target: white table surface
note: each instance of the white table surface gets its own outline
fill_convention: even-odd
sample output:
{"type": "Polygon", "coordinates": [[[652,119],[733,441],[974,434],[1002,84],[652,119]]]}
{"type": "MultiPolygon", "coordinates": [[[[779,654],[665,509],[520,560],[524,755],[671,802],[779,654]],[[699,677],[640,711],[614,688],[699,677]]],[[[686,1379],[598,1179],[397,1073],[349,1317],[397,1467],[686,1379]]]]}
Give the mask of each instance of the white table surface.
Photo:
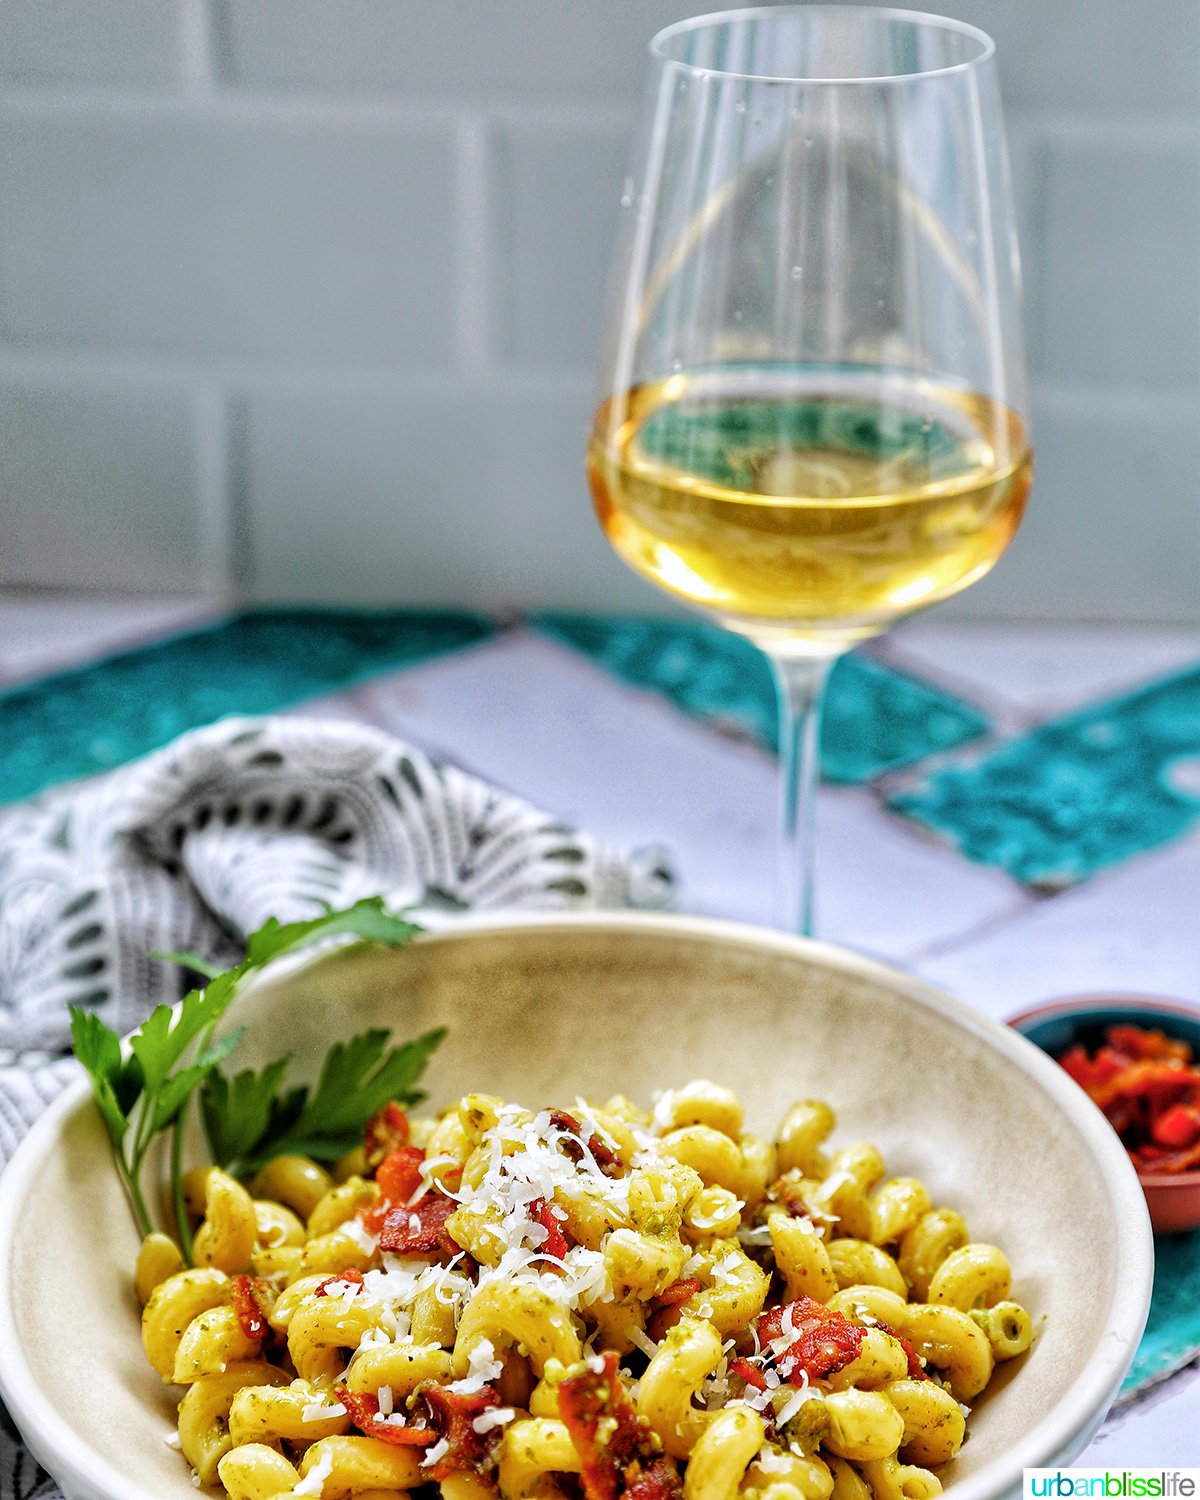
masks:
{"type": "MultiPolygon", "coordinates": [[[[360,719],[388,729],[625,848],[650,843],[668,847],[682,878],[681,903],[688,909],[753,921],[770,920],[776,785],[775,764],[764,751],[722,736],[650,694],[630,689],[569,650],[520,629],[331,699],[306,704],[295,712],[360,719]]],[[[819,935],[897,962],[999,1019],[1046,997],[1094,990],[1147,992],[1200,1000],[1200,830],[1052,898],[1030,896],[1001,873],[971,864],[884,811],[869,788],[823,788],[819,811],[819,935]]],[[[899,628],[881,647],[888,660],[976,701],[1010,732],[1200,659],[1200,631],[941,623],[934,617],[899,628]]],[[[219,612],[218,601],[123,600],[0,593],[0,686],[174,631],[219,612]]],[[[1101,1466],[1183,1465],[1200,1463],[1200,1365],[1193,1365],[1109,1420],[1080,1463],[1101,1466]]]]}

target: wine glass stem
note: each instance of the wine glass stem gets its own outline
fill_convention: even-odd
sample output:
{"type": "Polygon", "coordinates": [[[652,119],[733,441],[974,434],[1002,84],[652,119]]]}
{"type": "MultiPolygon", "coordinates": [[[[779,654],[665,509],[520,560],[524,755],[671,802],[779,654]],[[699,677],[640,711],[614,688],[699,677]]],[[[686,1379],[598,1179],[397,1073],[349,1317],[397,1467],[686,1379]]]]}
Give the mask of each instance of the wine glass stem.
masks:
{"type": "Polygon", "coordinates": [[[780,926],[806,936],[813,935],[815,812],[819,773],[819,738],[824,688],[833,659],[826,656],[791,656],[768,652],[775,678],[779,709],[779,745],[782,779],[782,806],[777,893],[777,918],[780,926]]]}

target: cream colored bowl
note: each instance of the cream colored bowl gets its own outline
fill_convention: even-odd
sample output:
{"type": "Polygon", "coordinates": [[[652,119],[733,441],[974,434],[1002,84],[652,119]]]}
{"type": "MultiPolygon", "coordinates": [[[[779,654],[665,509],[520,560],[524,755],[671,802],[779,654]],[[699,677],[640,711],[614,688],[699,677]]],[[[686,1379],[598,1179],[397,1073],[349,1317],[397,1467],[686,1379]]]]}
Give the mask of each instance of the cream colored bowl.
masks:
{"type": "MultiPolygon", "coordinates": [[[[410,1035],[441,1022],[451,1030],[426,1079],[433,1104],[442,1104],[473,1088],[540,1105],[623,1091],[646,1103],[653,1090],[703,1075],[735,1088],[746,1102],[749,1128],[768,1131],[796,1097],[825,1096],[838,1111],[838,1140],[877,1142],[892,1172],[921,1176],[937,1200],[962,1210],[975,1237],[1003,1245],[1015,1268],[1015,1293],[1032,1311],[1039,1337],[1029,1355],[1002,1368],[971,1416],[970,1441],[942,1477],[958,1500],[987,1500],[1017,1492],[1023,1467],[1063,1462],[1080,1453],[1117,1392],[1143,1330],[1152,1276],[1151,1235],[1141,1190],[1124,1152],[1099,1112],[1053,1062],[1020,1037],[900,973],[829,946],[730,924],[668,916],[595,915],[474,920],[401,951],[351,948],[268,972],[239,999],[227,1022],[251,1027],[241,1058],[260,1063],[287,1048],[301,1068],[318,1060],[332,1040],[380,1023],[410,1035]]],[[[0,1181],[0,1391],[32,1449],[74,1500],[195,1500],[187,1466],[169,1446],[175,1401],[144,1362],[130,1273],[138,1243],[86,1085],[72,1088],[39,1122],[0,1181]]]]}

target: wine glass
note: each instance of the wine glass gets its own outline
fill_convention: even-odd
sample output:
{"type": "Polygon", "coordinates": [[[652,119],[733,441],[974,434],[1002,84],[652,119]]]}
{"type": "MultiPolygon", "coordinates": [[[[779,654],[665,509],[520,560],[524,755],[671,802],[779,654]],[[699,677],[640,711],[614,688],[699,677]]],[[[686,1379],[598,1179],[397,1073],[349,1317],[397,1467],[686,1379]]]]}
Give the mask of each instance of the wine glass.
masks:
{"type": "Polygon", "coordinates": [[[808,4],[727,11],[670,25],[651,41],[652,67],[632,173],[625,184],[597,408],[586,460],[595,508],[612,547],[641,575],[761,647],[772,663],[778,690],[783,784],[781,925],[811,933],[813,824],[822,686],[836,657],[904,615],[964,589],[991,569],[1017,529],[1031,482],[1017,246],[991,39],[961,22],[893,9],[808,4]]]}

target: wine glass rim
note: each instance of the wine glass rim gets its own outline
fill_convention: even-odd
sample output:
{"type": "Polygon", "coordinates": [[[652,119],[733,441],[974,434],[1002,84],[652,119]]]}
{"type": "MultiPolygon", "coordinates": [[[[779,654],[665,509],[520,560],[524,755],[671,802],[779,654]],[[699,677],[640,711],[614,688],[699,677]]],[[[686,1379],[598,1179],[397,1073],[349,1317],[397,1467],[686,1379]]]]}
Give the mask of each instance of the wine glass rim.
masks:
{"type": "Polygon", "coordinates": [[[649,41],[649,52],[666,65],[694,75],[753,82],[826,86],[900,84],[973,70],[994,57],[996,43],[988,33],[969,23],[938,14],[888,6],[849,6],[834,4],[797,4],[742,7],[712,12],[677,21],[659,30],[649,41]],[[808,16],[819,13],[869,16],[878,20],[905,21],[940,30],[956,32],[974,39],[981,46],[977,56],[942,66],[896,74],[829,77],[744,72],[688,62],[670,55],[663,44],[675,36],[736,20],[808,16]]]}

